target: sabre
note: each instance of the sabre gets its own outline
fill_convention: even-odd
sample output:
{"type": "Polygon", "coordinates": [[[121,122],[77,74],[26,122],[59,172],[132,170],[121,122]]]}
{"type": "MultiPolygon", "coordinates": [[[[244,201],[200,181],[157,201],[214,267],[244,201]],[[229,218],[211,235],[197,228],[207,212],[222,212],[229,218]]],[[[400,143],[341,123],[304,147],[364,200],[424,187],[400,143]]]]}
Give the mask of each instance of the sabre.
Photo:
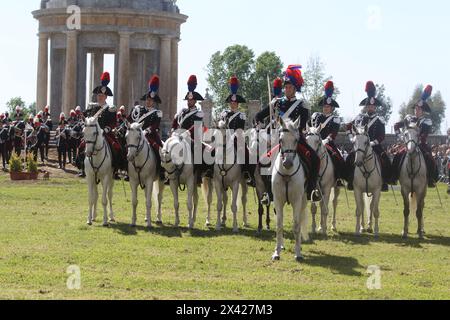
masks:
{"type": "Polygon", "coordinates": [[[391,184],[391,189],[394,196],[394,197],[396,204],[397,208],[399,205],[399,204],[397,200],[395,192],[393,187],[391,184]]]}
{"type": "Polygon", "coordinates": [[[272,137],[273,124],[274,116],[274,112],[271,101],[272,101],[272,95],[270,81],[269,75],[267,75],[268,94],[269,107],[270,115],[270,134],[272,137]]]}

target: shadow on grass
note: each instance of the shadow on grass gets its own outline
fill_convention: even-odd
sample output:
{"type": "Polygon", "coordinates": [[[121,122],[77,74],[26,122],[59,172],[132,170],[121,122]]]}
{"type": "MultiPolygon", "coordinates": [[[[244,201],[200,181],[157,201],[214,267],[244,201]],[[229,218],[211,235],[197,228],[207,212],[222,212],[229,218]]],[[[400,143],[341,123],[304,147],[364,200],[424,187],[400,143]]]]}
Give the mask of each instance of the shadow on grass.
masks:
{"type": "Polygon", "coordinates": [[[330,255],[315,251],[309,251],[314,256],[306,255],[305,259],[303,263],[308,265],[320,267],[330,269],[334,272],[339,274],[358,277],[362,276],[362,273],[356,270],[356,269],[360,268],[364,269],[364,266],[360,265],[357,259],[350,257],[346,257],[330,255]]]}
{"type": "Polygon", "coordinates": [[[151,234],[159,235],[170,238],[182,238],[182,233],[180,229],[163,226],[154,225],[150,230],[145,226],[140,226],[132,227],[128,224],[124,223],[114,223],[110,225],[110,228],[116,231],[120,234],[126,236],[136,236],[140,232],[147,232],[151,234]]]}
{"type": "Polygon", "coordinates": [[[264,241],[274,241],[275,237],[275,232],[271,231],[264,231],[260,234],[257,234],[257,231],[254,229],[239,229],[239,233],[234,233],[232,228],[225,227],[220,231],[216,231],[213,227],[208,230],[201,230],[197,229],[191,230],[185,230],[190,233],[192,237],[203,238],[213,238],[227,236],[242,236],[256,239],[264,241]]]}
{"type": "Polygon", "coordinates": [[[379,238],[375,238],[372,234],[364,234],[359,237],[354,235],[353,233],[341,233],[333,239],[352,245],[367,245],[371,243],[381,243],[392,244],[405,247],[422,248],[422,245],[430,244],[435,245],[446,246],[446,247],[450,246],[450,238],[442,236],[426,235],[424,240],[417,239],[417,235],[410,234],[409,239],[403,239],[401,235],[389,234],[380,234],[379,238]]]}

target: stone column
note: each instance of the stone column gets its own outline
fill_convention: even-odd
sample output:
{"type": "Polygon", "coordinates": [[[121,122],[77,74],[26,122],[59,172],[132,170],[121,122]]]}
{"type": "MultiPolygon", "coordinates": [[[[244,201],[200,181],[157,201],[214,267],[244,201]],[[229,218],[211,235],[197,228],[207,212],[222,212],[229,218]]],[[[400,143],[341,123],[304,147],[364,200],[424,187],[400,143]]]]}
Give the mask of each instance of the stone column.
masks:
{"type": "Polygon", "coordinates": [[[66,31],[67,42],[66,49],[65,73],[63,91],[63,104],[62,109],[64,113],[68,116],[70,110],[76,106],[76,100],[77,94],[76,95],[77,84],[77,43],[78,31],[66,31]]]}
{"type": "Polygon", "coordinates": [[[118,68],[119,70],[118,75],[118,79],[114,79],[118,82],[118,95],[117,104],[119,107],[123,105],[127,107],[127,108],[131,108],[130,95],[130,42],[131,32],[119,32],[120,37],[119,50],[119,64],[118,68]]]}
{"type": "Polygon", "coordinates": [[[204,126],[206,126],[208,128],[212,128],[213,124],[212,121],[213,115],[212,117],[213,107],[213,102],[211,99],[207,98],[205,98],[205,100],[201,102],[200,101],[201,108],[204,114],[204,126]]]}
{"type": "Polygon", "coordinates": [[[93,89],[99,85],[100,85],[100,81],[101,75],[104,71],[104,54],[102,51],[98,50],[92,53],[91,54],[91,64],[90,85],[90,90],[89,94],[91,95],[93,89]]]}
{"type": "Polygon", "coordinates": [[[48,102],[48,49],[49,35],[44,33],[38,33],[39,41],[38,61],[37,76],[37,84],[36,113],[44,109],[48,102]]]}
{"type": "Polygon", "coordinates": [[[173,38],[171,45],[171,84],[170,91],[171,89],[170,98],[170,115],[172,119],[177,112],[178,96],[178,44],[181,39],[173,38]]]}
{"type": "Polygon", "coordinates": [[[161,98],[163,102],[162,105],[163,116],[162,125],[162,129],[167,132],[174,115],[171,115],[170,95],[171,91],[171,61],[172,57],[171,50],[171,37],[161,36],[160,55],[160,78],[161,82],[160,89],[161,98]]]}

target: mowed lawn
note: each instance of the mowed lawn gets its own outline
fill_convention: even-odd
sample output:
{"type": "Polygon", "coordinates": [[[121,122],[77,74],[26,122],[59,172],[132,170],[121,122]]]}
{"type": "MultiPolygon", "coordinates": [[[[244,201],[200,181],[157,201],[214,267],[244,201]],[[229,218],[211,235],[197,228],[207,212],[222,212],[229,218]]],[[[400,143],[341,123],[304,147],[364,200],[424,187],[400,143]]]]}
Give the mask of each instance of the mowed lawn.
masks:
{"type": "MultiPolygon", "coordinates": [[[[425,213],[426,239],[420,242],[415,234],[417,223],[414,216],[411,220],[411,238],[403,241],[400,235],[403,225],[402,205],[396,206],[392,193],[382,195],[381,234],[379,241],[366,234],[359,238],[353,235],[355,222],[353,194],[349,193],[351,210],[346,207],[345,194],[341,194],[338,218],[338,233],[329,232],[328,238],[318,237],[303,246],[306,262],[298,263],[294,261],[291,211],[286,211],[286,250],[278,263],[270,260],[275,244],[274,231],[265,231],[261,237],[256,235],[257,217],[253,191],[249,195],[251,229],[243,229],[236,235],[229,229],[231,222],[229,214],[228,228],[221,232],[204,227],[206,212],[202,197],[195,231],[186,230],[187,220],[186,208],[182,205],[182,229],[173,229],[174,217],[170,192],[166,188],[164,204],[164,226],[148,231],[144,228],[144,203],[140,197],[138,228],[130,229],[131,209],[129,188],[126,184],[127,199],[121,183],[116,184],[114,203],[117,221],[108,228],[102,227],[98,222],[92,227],[86,226],[87,210],[87,186],[83,180],[71,178],[31,183],[12,183],[4,173],[0,177],[0,298],[5,299],[450,299],[450,201],[444,185],[439,186],[444,207],[440,206],[436,191],[429,190],[425,213]],[[68,290],[66,283],[68,278],[67,267],[77,265],[81,272],[81,290],[68,290]],[[381,290],[367,289],[368,267],[373,265],[381,267],[381,290]]],[[[213,211],[213,224],[217,215],[213,211]]],[[[238,217],[242,225],[242,212],[238,217]]]]}

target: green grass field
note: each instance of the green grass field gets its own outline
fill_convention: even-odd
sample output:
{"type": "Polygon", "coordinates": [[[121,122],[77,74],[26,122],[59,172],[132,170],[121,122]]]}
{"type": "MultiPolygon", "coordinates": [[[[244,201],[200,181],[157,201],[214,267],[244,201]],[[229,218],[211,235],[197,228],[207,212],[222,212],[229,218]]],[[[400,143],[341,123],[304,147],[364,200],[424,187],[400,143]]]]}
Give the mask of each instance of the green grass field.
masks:
{"type": "MultiPolygon", "coordinates": [[[[144,228],[144,202],[139,204],[138,228],[130,229],[131,207],[125,197],[121,183],[116,184],[114,204],[117,222],[108,228],[101,227],[99,223],[89,228],[85,223],[87,216],[87,187],[83,180],[69,178],[29,184],[11,182],[4,173],[0,178],[0,299],[7,299],[423,299],[450,299],[450,201],[444,185],[439,186],[445,207],[439,205],[436,191],[430,190],[427,201],[425,216],[426,239],[420,242],[414,233],[409,240],[402,240],[400,236],[403,224],[402,207],[396,207],[392,193],[382,195],[381,234],[379,241],[366,234],[360,238],[353,236],[355,220],[353,194],[349,194],[351,210],[345,203],[345,194],[341,195],[338,220],[338,234],[329,233],[328,239],[316,237],[313,242],[302,246],[306,261],[300,264],[294,261],[291,211],[286,212],[286,249],[279,263],[270,260],[275,244],[274,231],[267,231],[260,237],[256,236],[257,215],[253,193],[249,194],[251,228],[234,235],[229,228],[219,233],[204,227],[205,208],[202,200],[196,230],[191,232],[185,228],[176,229],[172,227],[174,220],[170,193],[167,189],[164,204],[164,226],[148,231],[144,228]],[[67,268],[72,265],[80,266],[81,274],[81,290],[69,290],[66,284],[68,277],[67,268]],[[369,290],[366,285],[369,275],[366,269],[373,264],[381,268],[381,290],[369,290]]],[[[186,209],[182,206],[182,227],[187,225],[186,209]]],[[[417,224],[414,216],[411,220],[411,231],[415,233],[417,224]]],[[[128,198],[131,193],[126,185],[128,198]]]]}

